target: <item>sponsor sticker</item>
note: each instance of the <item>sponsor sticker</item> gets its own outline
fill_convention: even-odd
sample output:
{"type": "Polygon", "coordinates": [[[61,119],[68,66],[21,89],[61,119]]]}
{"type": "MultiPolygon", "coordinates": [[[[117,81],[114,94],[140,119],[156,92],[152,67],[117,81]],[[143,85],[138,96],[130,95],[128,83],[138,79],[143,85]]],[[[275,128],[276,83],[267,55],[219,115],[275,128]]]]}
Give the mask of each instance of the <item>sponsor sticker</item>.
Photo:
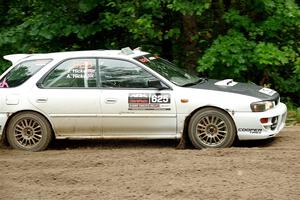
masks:
{"type": "Polygon", "coordinates": [[[0,84],[0,88],[8,88],[9,86],[6,80],[6,77],[0,84]]]}
{"type": "Polygon", "coordinates": [[[170,104],[171,102],[170,94],[168,93],[130,93],[128,97],[128,109],[131,110],[171,110],[170,104]]]}
{"type": "Polygon", "coordinates": [[[267,95],[270,96],[274,95],[274,94],[277,92],[269,88],[263,88],[259,90],[259,92],[267,95]]]}
{"type": "Polygon", "coordinates": [[[261,134],[262,133],[262,129],[248,128],[239,128],[238,131],[241,132],[247,132],[251,134],[261,134]]]}
{"type": "Polygon", "coordinates": [[[150,61],[148,58],[144,57],[143,57],[138,60],[142,63],[146,63],[150,61]]]}

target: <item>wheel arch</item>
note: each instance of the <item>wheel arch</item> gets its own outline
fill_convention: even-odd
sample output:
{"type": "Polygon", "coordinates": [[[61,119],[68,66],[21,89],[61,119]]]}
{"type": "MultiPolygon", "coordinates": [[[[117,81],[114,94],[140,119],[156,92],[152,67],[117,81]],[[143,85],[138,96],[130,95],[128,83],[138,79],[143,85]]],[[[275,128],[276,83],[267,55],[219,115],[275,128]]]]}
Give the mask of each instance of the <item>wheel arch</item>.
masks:
{"type": "Polygon", "coordinates": [[[25,109],[27,110],[20,110],[16,112],[8,114],[9,116],[6,122],[4,127],[2,136],[1,141],[2,139],[5,144],[8,144],[7,139],[7,129],[8,125],[13,117],[18,114],[20,113],[27,112],[31,112],[36,113],[42,116],[46,119],[49,124],[51,128],[51,132],[54,140],[56,135],[53,127],[53,125],[47,116],[44,114],[35,110],[25,109]]]}
{"type": "MultiPolygon", "coordinates": [[[[230,118],[233,122],[234,128],[237,133],[237,130],[235,122],[231,114],[230,115],[230,111],[216,106],[202,106],[204,107],[199,107],[191,112],[185,119],[184,122],[183,134],[181,138],[184,140],[189,140],[188,135],[187,136],[188,132],[188,127],[191,119],[194,114],[203,109],[208,108],[212,108],[225,112],[230,118]]],[[[238,137],[236,133],[235,139],[239,138],[238,137]]],[[[234,114],[233,110],[232,113],[233,114],[234,114]]],[[[187,141],[189,142],[191,141],[187,141]]]]}

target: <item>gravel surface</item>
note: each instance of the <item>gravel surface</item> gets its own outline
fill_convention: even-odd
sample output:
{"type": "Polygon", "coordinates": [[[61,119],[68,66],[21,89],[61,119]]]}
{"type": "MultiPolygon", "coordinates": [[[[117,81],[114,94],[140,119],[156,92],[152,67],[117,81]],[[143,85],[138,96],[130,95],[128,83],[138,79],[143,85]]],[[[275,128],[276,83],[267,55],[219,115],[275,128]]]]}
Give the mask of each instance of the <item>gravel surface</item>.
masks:
{"type": "Polygon", "coordinates": [[[225,149],[211,149],[197,150],[193,149],[175,150],[175,141],[56,141],[48,150],[41,152],[26,152],[9,149],[4,147],[0,148],[0,199],[41,199],[45,200],[52,199],[120,199],[124,200],[129,199],[176,199],[180,200],[203,199],[207,200],[224,199],[232,200],[237,199],[261,199],[265,200],[274,199],[300,199],[300,126],[285,128],[277,138],[262,141],[240,142],[234,147],[225,149]]]}

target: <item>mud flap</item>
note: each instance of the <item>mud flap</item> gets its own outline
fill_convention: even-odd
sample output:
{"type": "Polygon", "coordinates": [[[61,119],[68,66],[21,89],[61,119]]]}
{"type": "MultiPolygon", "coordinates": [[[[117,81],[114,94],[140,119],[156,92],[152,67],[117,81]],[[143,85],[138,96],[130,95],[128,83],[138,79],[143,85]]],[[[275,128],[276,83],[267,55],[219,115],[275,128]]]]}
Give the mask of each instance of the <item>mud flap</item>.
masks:
{"type": "Polygon", "coordinates": [[[185,149],[191,146],[191,143],[188,137],[188,134],[185,132],[184,132],[180,140],[179,139],[179,143],[176,145],[176,149],[185,149]]]}
{"type": "Polygon", "coordinates": [[[5,134],[2,134],[1,138],[0,139],[0,148],[8,148],[9,146],[9,145],[5,136],[5,134]]]}

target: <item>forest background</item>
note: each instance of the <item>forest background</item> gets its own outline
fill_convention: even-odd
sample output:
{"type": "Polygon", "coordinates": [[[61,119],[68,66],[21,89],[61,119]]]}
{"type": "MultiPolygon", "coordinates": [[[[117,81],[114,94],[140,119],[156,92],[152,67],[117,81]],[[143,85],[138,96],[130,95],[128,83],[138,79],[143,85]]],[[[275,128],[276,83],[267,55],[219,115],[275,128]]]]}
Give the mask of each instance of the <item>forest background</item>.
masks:
{"type": "Polygon", "coordinates": [[[144,50],[157,54],[192,72],[198,73],[199,76],[218,79],[231,78],[238,81],[251,82],[276,89],[281,95],[281,100],[288,105],[290,123],[300,122],[300,2],[293,0],[113,0],[0,0],[0,74],[11,64],[3,59],[3,55],[18,53],[36,53],[78,50],[107,49],[119,49],[128,46],[132,48],[140,47],[144,50]]]}

